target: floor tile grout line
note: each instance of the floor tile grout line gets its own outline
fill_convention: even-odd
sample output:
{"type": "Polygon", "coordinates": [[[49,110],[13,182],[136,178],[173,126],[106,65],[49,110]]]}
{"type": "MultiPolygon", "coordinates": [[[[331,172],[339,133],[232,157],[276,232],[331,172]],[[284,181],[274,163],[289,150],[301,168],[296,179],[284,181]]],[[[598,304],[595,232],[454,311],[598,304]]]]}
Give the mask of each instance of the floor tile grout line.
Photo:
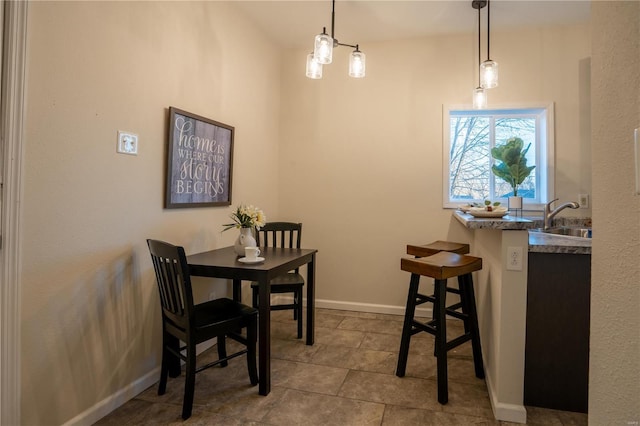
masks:
{"type": "MultiPolygon", "coordinates": [[[[491,415],[483,415],[484,406],[483,402],[486,395],[486,382],[480,379],[476,379],[473,373],[469,377],[469,381],[463,379],[467,377],[466,372],[459,370],[460,374],[458,379],[449,377],[450,383],[456,383],[469,389],[472,403],[466,403],[462,402],[462,405],[452,406],[453,411],[445,409],[439,406],[430,408],[423,408],[408,406],[400,404],[380,402],[379,400],[374,401],[366,399],[366,392],[363,394],[351,393],[351,396],[343,396],[350,374],[365,374],[389,376],[393,376],[395,371],[391,372],[387,371],[383,368],[376,370],[376,365],[383,365],[384,356],[378,359],[367,359],[365,355],[359,355],[364,358],[354,359],[352,364],[348,363],[347,367],[331,365],[331,355],[337,355],[345,353],[339,351],[334,354],[328,353],[326,359],[328,364],[321,364],[322,360],[318,355],[321,348],[329,351],[336,345],[326,344],[319,344],[318,339],[316,334],[316,346],[321,347],[312,353],[308,353],[306,345],[301,352],[299,346],[296,350],[295,345],[291,346],[291,342],[299,343],[299,340],[286,337],[282,338],[273,334],[271,338],[284,344],[282,357],[273,356],[272,360],[279,360],[309,366],[315,366],[339,368],[347,372],[341,378],[335,394],[320,392],[316,392],[306,389],[299,389],[285,385],[273,386],[282,390],[277,403],[266,403],[264,411],[260,411],[260,420],[255,420],[256,416],[249,419],[240,414],[235,415],[222,414],[213,410],[208,410],[207,407],[215,407],[215,404],[210,405],[197,405],[202,412],[211,413],[216,416],[243,424],[249,422],[253,422],[266,425],[274,425],[273,420],[282,414],[277,411],[281,405],[284,392],[303,392],[322,396],[366,403],[378,404],[384,407],[379,418],[375,418],[375,422],[367,424],[378,424],[382,426],[393,421],[397,422],[398,418],[399,412],[393,411],[393,407],[397,407],[402,410],[415,410],[423,412],[442,413],[447,417],[453,418],[458,415],[477,419],[484,423],[499,425],[504,425],[509,424],[495,420],[491,415]],[[287,349],[293,349],[291,359],[287,358],[287,349]],[[272,422],[268,422],[264,420],[273,414],[275,416],[271,418],[272,422]],[[300,357],[305,359],[292,359],[296,357],[300,357]],[[475,383],[470,379],[475,379],[477,383],[475,383]]],[[[340,320],[332,327],[324,327],[316,325],[316,331],[320,328],[337,331],[351,331],[358,332],[362,334],[356,347],[350,346],[345,346],[350,357],[358,356],[359,351],[363,353],[367,351],[389,354],[396,354],[396,351],[385,350],[390,342],[389,337],[394,334],[375,331],[373,331],[367,327],[375,327],[378,321],[386,319],[373,315],[367,316],[362,313],[354,312],[350,315],[337,315],[340,311],[335,310],[331,311],[321,310],[320,312],[334,317],[341,316],[340,320]],[[339,328],[340,324],[344,326],[348,325],[348,319],[356,319],[362,321],[360,329],[343,329],[339,328]],[[363,347],[364,343],[369,339],[371,344],[380,346],[383,349],[375,349],[363,347]]],[[[150,399],[134,398],[149,406],[175,407],[181,405],[181,401],[178,403],[174,396],[173,402],[169,402],[154,400],[152,395],[148,394],[150,399]]],[[[474,358],[469,354],[465,355],[463,352],[458,354],[452,353],[449,358],[464,362],[464,364],[458,364],[462,367],[474,358]]],[[[410,378],[424,382],[431,382],[434,387],[437,382],[436,376],[426,377],[422,377],[412,376],[408,374],[406,378],[410,378]]],[[[553,413],[544,415],[552,416],[562,424],[568,424],[574,420],[564,420],[574,418],[570,417],[565,418],[566,414],[555,414],[553,413]]],[[[135,413],[131,413],[132,418],[132,422],[127,422],[125,417],[113,417],[117,421],[111,420],[111,424],[115,424],[119,419],[123,419],[117,424],[132,424],[135,420],[135,413]]],[[[285,321],[272,320],[272,323],[279,323],[279,333],[286,333],[286,327],[280,328],[281,324],[289,324],[289,320],[285,321]]],[[[160,417],[169,410],[173,410],[173,408],[166,409],[160,409],[152,410],[156,415],[160,417]]],[[[430,366],[422,364],[421,368],[429,374],[430,366]]],[[[426,339],[432,336],[414,336],[416,341],[422,337],[426,339]]],[[[425,418],[425,414],[418,414],[418,417],[425,418]]],[[[544,409],[539,409],[538,412],[545,413],[544,409]]],[[[534,420],[534,415],[530,416],[532,423],[534,420]]],[[[421,342],[420,347],[423,348],[425,343],[421,342]]],[[[577,423],[570,424],[582,424],[579,419],[577,423]]],[[[194,418],[194,422],[198,422],[198,418],[194,418]]],[[[329,324],[333,323],[335,319],[327,323],[329,324]]],[[[157,388],[157,382],[152,386],[157,388]]],[[[539,420],[537,424],[543,424],[539,420]]],[[[340,422],[339,416],[336,421],[340,422]]],[[[356,386],[363,386],[362,383],[356,386]]],[[[425,349],[420,349],[421,353],[425,349]]],[[[404,402],[402,399],[397,401],[404,402]]],[[[432,354],[432,351],[426,350],[432,354]]],[[[290,383],[295,386],[294,382],[290,383]]],[[[466,394],[460,393],[461,396],[466,394]]],[[[272,350],[274,345],[272,342],[272,350]]],[[[334,382],[333,386],[338,382],[334,382]]]]}

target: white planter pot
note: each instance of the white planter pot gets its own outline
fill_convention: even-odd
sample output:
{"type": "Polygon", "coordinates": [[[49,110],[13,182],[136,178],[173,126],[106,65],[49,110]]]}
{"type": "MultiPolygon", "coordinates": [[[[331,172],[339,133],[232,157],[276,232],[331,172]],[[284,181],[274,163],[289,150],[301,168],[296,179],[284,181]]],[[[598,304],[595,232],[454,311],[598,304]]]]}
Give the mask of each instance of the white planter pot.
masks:
{"type": "Polygon", "coordinates": [[[516,209],[522,209],[523,207],[523,198],[520,196],[513,196],[508,198],[508,206],[509,210],[516,209]]]}

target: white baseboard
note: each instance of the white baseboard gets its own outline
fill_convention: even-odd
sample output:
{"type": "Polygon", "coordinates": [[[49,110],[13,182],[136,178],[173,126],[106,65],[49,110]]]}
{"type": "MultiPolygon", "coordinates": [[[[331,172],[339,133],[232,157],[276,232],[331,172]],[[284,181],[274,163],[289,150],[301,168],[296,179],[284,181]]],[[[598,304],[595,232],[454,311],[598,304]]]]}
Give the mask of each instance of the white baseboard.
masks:
{"type": "MultiPolygon", "coordinates": [[[[160,375],[160,367],[158,367],[136,380],[124,388],[111,395],[63,424],[63,426],[77,426],[92,425],[104,417],[141,393],[151,386],[159,381],[160,375]]],[[[215,340],[211,340],[196,346],[196,353],[199,354],[215,345],[215,340]]]]}
{"type": "MultiPolygon", "coordinates": [[[[405,306],[383,305],[351,302],[335,301],[330,300],[316,299],[315,303],[317,308],[321,308],[362,312],[399,315],[404,317],[405,311],[405,306]]],[[[416,315],[422,317],[432,317],[432,309],[416,308],[416,315]]]]}
{"type": "Polygon", "coordinates": [[[91,425],[121,406],[157,382],[160,374],[160,367],[154,369],[129,385],[113,394],[66,422],[63,426],[76,426],[91,425]]]}
{"type": "MultiPolygon", "coordinates": [[[[527,414],[524,405],[503,403],[498,401],[495,389],[491,381],[489,374],[485,374],[485,379],[494,416],[496,420],[527,424],[526,421],[527,414]]],[[[484,353],[483,358],[484,360],[484,353]]],[[[486,366],[485,371],[486,373],[486,366]]]]}

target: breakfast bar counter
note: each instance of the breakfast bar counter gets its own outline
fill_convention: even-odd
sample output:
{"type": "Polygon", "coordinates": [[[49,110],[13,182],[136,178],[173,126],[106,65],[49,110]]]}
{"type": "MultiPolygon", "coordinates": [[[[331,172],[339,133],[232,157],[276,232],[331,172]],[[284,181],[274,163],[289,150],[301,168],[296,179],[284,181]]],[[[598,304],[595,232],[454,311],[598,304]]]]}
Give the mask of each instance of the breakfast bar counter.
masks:
{"type": "MultiPolygon", "coordinates": [[[[584,254],[591,254],[591,238],[585,238],[566,236],[562,236],[530,231],[528,237],[528,252],[551,253],[584,254]]],[[[456,210],[453,214],[456,219],[468,229],[526,230],[542,227],[542,220],[537,218],[518,218],[507,215],[502,218],[476,218],[466,213],[456,210]]]]}
{"type": "Polygon", "coordinates": [[[538,221],[507,215],[501,218],[478,218],[460,211],[454,211],[452,228],[460,225],[456,232],[462,231],[468,237],[471,248],[471,255],[483,258],[483,268],[474,275],[474,283],[486,382],[494,415],[497,420],[526,423],[526,410],[524,404],[524,371],[527,292],[527,279],[529,236],[528,230],[540,226],[538,221]],[[512,253],[515,258],[510,258],[508,253],[512,253]]]}
{"type": "Polygon", "coordinates": [[[508,215],[501,218],[477,218],[467,213],[456,210],[453,214],[456,219],[468,229],[486,229],[509,230],[517,230],[530,229],[539,226],[539,222],[531,219],[516,217],[508,215]]]}
{"type": "MultiPolygon", "coordinates": [[[[506,215],[500,218],[475,217],[461,211],[454,211],[452,221],[457,233],[464,232],[471,246],[471,255],[483,258],[483,269],[477,272],[475,277],[476,299],[487,385],[494,415],[498,420],[526,423],[525,394],[525,358],[527,323],[528,272],[531,256],[564,256],[576,254],[591,254],[591,239],[556,235],[533,231],[542,227],[542,218],[525,218],[506,215]]],[[[569,223],[573,219],[565,218],[569,223]]]]}

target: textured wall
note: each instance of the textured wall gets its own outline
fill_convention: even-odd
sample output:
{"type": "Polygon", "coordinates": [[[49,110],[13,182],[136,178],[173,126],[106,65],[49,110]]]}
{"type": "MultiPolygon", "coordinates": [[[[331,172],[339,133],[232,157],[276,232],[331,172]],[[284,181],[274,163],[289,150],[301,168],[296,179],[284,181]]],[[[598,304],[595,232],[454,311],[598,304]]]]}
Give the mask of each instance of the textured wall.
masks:
{"type": "MultiPolygon", "coordinates": [[[[367,44],[367,77],[358,81],[347,77],[348,49],[336,49],[333,64],[325,66],[323,80],[305,79],[303,66],[306,50],[293,51],[285,57],[283,93],[280,190],[282,202],[280,209],[293,217],[303,217],[305,222],[305,241],[320,249],[317,295],[319,299],[358,304],[405,306],[407,276],[399,269],[399,258],[408,243],[422,243],[459,234],[460,224],[452,222],[451,210],[442,210],[442,105],[469,105],[477,74],[474,37],[470,34],[367,44]]],[[[541,28],[492,34],[492,53],[500,64],[501,80],[499,87],[490,91],[489,105],[512,105],[520,103],[555,102],[556,144],[556,195],[564,200],[575,199],[580,191],[590,192],[590,179],[582,176],[590,165],[590,139],[583,131],[587,117],[589,85],[583,73],[590,54],[590,35],[588,25],[554,28],[541,28]]],[[[571,213],[589,215],[589,210],[576,210],[571,213]]]]}
{"type": "Polygon", "coordinates": [[[640,1],[592,2],[592,139],[593,161],[593,225],[594,231],[592,265],[591,328],[589,422],[594,425],[615,424],[638,424],[640,418],[640,195],[634,195],[633,129],[640,126],[640,1]]]}
{"type": "MultiPolygon", "coordinates": [[[[23,222],[22,343],[22,423],[26,425],[61,424],[114,395],[159,366],[159,303],[145,238],[165,239],[184,246],[188,253],[232,244],[234,232],[220,234],[221,224],[227,222],[231,207],[163,210],[165,156],[169,105],[235,126],[233,203],[255,203],[273,217],[277,217],[278,112],[280,59],[278,51],[227,2],[32,2],[29,6],[29,26],[23,222]],[[116,153],[117,130],[130,131],[139,135],[139,155],[131,156],[116,153]]],[[[201,298],[208,296],[208,286],[225,286],[223,282],[207,284],[211,281],[198,283],[201,298]]]]}

